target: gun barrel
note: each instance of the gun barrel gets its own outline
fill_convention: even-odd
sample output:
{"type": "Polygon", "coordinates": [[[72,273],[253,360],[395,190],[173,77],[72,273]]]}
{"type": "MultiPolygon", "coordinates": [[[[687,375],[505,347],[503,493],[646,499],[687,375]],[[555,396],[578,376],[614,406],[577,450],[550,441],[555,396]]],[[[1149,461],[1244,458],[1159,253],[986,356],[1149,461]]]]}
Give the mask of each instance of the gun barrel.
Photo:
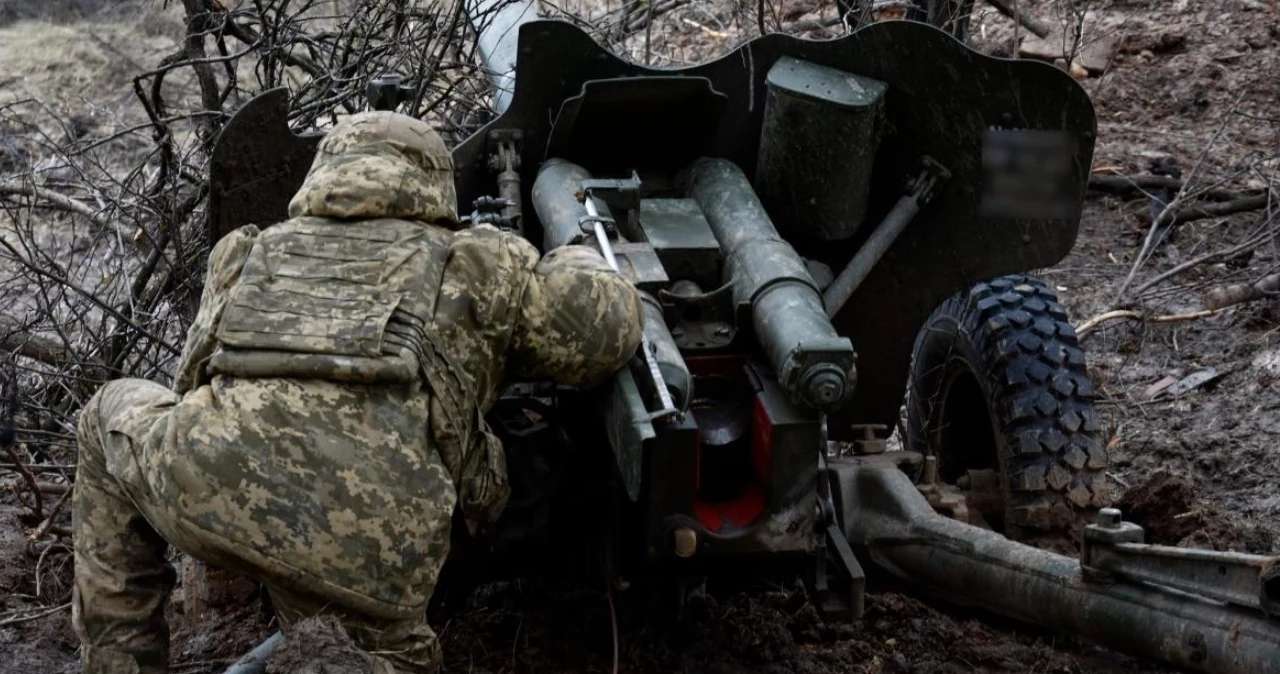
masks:
{"type": "Polygon", "coordinates": [[[997,533],[938,515],[888,454],[831,461],[831,483],[842,507],[845,532],[854,548],[864,550],[875,564],[917,586],[960,603],[980,606],[1005,616],[1084,637],[1116,650],[1208,674],[1280,674],[1280,622],[1253,611],[1152,584],[1112,579],[1091,579],[1078,560],[1014,542],[997,533]]]}
{"type": "MultiPolygon", "coordinates": [[[[601,200],[588,197],[592,207],[591,211],[578,199],[583,183],[594,177],[585,168],[563,159],[551,158],[544,162],[532,187],[532,203],[543,229],[543,250],[547,252],[575,242],[590,245],[594,238],[586,233],[581,226],[582,218],[591,215],[609,215],[609,209],[601,200]]],[[[666,390],[652,392],[662,399],[663,407],[681,411],[687,408],[692,386],[691,375],[664,320],[660,304],[651,294],[641,291],[644,304],[644,357],[648,365],[656,367],[666,390]]],[[[618,267],[607,245],[600,245],[601,253],[611,260],[611,266],[618,267]]]]}
{"type": "MultiPolygon", "coordinates": [[[[578,165],[561,159],[551,158],[543,163],[533,184],[531,194],[533,206],[543,229],[543,250],[548,252],[556,248],[582,239],[585,235],[578,222],[588,214],[584,205],[576,196],[581,189],[582,183],[592,177],[586,169],[578,165]]],[[[600,210],[608,214],[607,207],[600,210]]]]}
{"type": "Polygon", "coordinates": [[[833,409],[844,403],[854,386],[854,350],[851,341],[837,333],[825,312],[822,298],[805,264],[793,247],[778,234],[744,173],[730,160],[705,158],[692,163],[687,176],[689,195],[696,200],[725,254],[725,281],[733,283],[735,304],[751,306],[754,330],[783,386],[798,399],[818,409],[833,409]]]}
{"type": "Polygon", "coordinates": [[[509,107],[514,91],[519,30],[522,25],[539,18],[533,0],[468,0],[466,10],[469,19],[478,36],[477,47],[481,58],[486,67],[490,83],[494,91],[494,109],[499,116],[509,107]]]}

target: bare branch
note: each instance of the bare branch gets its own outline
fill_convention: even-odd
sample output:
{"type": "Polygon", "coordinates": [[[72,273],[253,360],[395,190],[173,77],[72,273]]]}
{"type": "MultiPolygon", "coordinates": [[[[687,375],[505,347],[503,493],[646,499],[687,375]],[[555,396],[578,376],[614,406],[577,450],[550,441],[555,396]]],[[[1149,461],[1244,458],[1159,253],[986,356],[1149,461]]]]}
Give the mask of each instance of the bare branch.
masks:
{"type": "Polygon", "coordinates": [[[124,226],[101,217],[97,210],[87,204],[49,189],[34,185],[9,182],[0,183],[0,196],[23,196],[40,200],[50,207],[84,216],[96,225],[106,230],[113,232],[123,240],[133,240],[133,233],[124,226]]]}
{"type": "Polygon", "coordinates": [[[1213,310],[1256,300],[1280,296],[1280,274],[1272,274],[1252,283],[1236,284],[1213,289],[1204,295],[1203,302],[1206,309],[1213,310]]]}

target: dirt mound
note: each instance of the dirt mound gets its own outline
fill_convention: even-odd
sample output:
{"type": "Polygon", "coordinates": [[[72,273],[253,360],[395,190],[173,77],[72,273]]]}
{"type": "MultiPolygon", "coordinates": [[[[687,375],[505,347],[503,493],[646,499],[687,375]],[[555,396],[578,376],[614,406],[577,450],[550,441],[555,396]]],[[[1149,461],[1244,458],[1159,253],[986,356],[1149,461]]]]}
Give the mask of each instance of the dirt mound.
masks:
{"type": "MultiPolygon", "coordinates": [[[[75,654],[78,644],[71,629],[69,608],[56,604],[48,607],[41,599],[40,594],[52,594],[50,585],[57,585],[58,594],[63,594],[64,583],[52,582],[47,578],[39,588],[36,583],[36,568],[42,558],[30,554],[23,533],[25,529],[19,519],[20,509],[0,501],[0,655],[0,674],[28,674],[32,672],[51,674],[73,673],[80,670],[75,654]]],[[[56,555],[46,555],[44,572],[48,572],[49,560],[56,555]]],[[[0,480],[0,490],[8,487],[0,480]]],[[[59,596],[54,600],[63,601],[66,596],[59,596]]]]}
{"type": "Polygon", "coordinates": [[[1142,484],[1126,492],[1119,504],[1125,519],[1145,528],[1147,542],[1151,543],[1175,545],[1200,528],[1200,521],[1197,513],[1191,509],[1195,500],[1195,489],[1189,481],[1165,471],[1159,471],[1142,484]]]}
{"type": "Polygon", "coordinates": [[[1266,528],[1224,511],[1196,495],[1198,489],[1187,479],[1173,474],[1165,469],[1155,473],[1143,483],[1126,492],[1119,504],[1126,520],[1136,523],[1144,528],[1148,544],[1176,545],[1265,554],[1271,551],[1276,542],[1274,534],[1266,528]]]}

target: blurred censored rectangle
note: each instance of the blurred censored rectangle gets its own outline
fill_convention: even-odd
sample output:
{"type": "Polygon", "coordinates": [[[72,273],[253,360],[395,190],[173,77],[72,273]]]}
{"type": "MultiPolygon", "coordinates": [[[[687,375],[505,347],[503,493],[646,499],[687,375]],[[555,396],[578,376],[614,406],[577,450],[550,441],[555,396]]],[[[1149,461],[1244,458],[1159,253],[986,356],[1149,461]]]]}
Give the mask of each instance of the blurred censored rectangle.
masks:
{"type": "Polygon", "coordinates": [[[1064,131],[988,128],[984,136],[982,151],[982,192],[979,212],[985,217],[1042,220],[1067,220],[1075,217],[1078,211],[1079,195],[1073,170],[1075,148],[1070,134],[1064,131]]]}

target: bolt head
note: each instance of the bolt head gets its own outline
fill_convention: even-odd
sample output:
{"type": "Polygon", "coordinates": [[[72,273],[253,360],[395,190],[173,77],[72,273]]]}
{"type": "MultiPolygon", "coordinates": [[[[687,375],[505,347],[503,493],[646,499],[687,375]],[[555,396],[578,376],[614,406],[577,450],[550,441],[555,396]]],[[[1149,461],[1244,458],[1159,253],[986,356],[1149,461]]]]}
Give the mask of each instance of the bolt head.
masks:
{"type": "Polygon", "coordinates": [[[821,407],[833,404],[839,401],[844,392],[844,382],[840,376],[832,372],[824,372],[810,380],[807,393],[810,403],[816,406],[821,407]]]}
{"type": "Polygon", "coordinates": [[[674,533],[673,550],[678,557],[685,558],[691,557],[696,552],[697,546],[697,533],[691,529],[686,527],[678,528],[674,533]]]}

